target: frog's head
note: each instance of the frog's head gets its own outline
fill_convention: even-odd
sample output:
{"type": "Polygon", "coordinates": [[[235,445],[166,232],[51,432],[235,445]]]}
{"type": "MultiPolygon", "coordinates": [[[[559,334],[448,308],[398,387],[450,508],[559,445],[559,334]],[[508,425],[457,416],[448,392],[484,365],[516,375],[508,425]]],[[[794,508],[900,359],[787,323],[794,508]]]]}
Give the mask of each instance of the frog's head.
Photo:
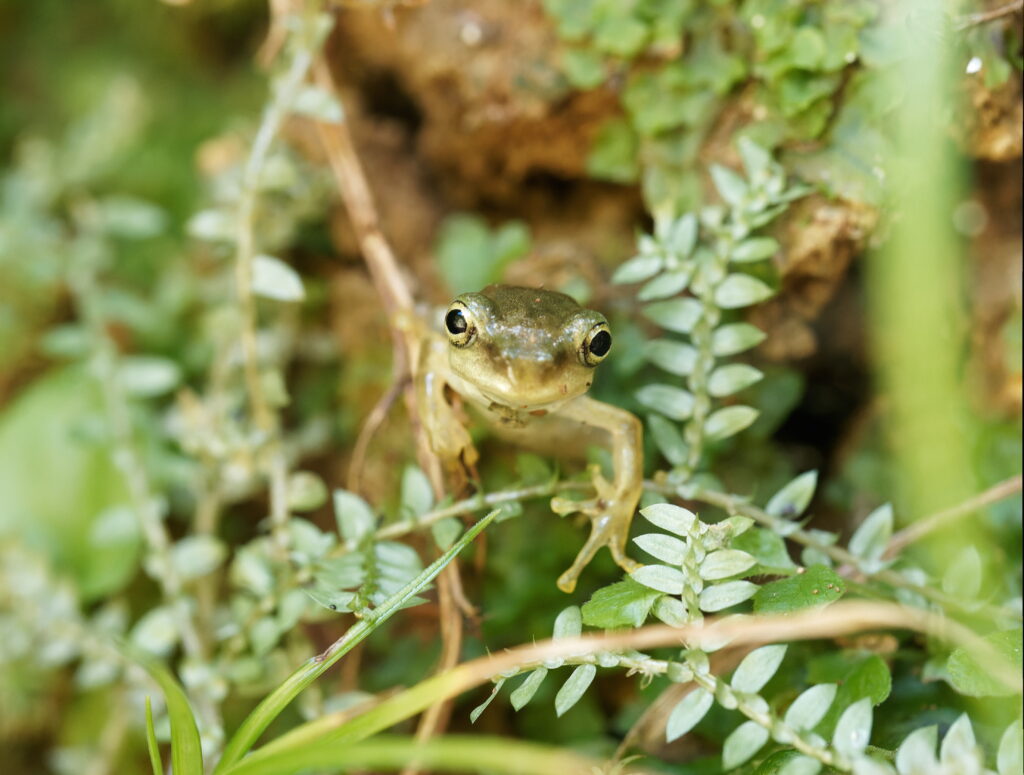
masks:
{"type": "Polygon", "coordinates": [[[444,324],[450,345],[449,354],[451,368],[457,375],[477,389],[486,400],[513,408],[530,410],[557,405],[586,392],[592,382],[594,369],[609,353],[612,341],[607,321],[600,313],[582,307],[566,294],[539,289],[492,284],[480,292],[462,294],[454,300],[446,313],[444,324]]]}

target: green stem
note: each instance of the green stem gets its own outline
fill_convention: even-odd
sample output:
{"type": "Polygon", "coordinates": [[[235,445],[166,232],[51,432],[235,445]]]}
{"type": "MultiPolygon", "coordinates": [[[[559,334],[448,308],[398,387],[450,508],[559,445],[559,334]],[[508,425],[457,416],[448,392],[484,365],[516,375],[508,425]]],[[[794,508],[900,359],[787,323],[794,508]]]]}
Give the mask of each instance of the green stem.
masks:
{"type": "Polygon", "coordinates": [[[343,656],[395,613],[410,599],[423,590],[455,556],[494,520],[498,512],[492,512],[474,525],[447,551],[406,586],[352,627],[339,639],[319,655],[310,659],[256,706],[230,740],[216,769],[215,773],[223,773],[242,758],[268,726],[292,700],[343,656]]]}

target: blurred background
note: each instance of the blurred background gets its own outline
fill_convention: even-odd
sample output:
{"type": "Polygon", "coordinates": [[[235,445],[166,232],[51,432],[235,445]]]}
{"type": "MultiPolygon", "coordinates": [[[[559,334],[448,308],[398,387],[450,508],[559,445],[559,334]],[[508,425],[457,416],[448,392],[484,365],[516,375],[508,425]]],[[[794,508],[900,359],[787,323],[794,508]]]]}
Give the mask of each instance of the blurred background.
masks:
{"type": "MultiPolygon", "coordinates": [[[[739,166],[736,139],[747,136],[773,152],[789,176],[813,187],[767,230],[783,247],[762,274],[778,293],[746,314],[768,336],[749,358],[766,376],[745,395],[761,416],[745,434],[711,449],[705,468],[716,485],[760,502],[802,470],[819,470],[813,526],[846,534],[872,508],[893,500],[900,523],[942,509],[1021,473],[1022,18],[1018,3],[962,2],[937,21],[870,0],[546,1],[353,2],[327,4],[336,23],[324,47],[387,236],[418,299],[435,305],[496,280],[563,290],[609,315],[617,349],[593,388],[599,398],[643,414],[634,392],[653,377],[641,349],[655,328],[637,313],[634,291],[608,282],[660,210],[680,214],[717,200],[708,165],[739,166]],[[900,146],[908,101],[930,142],[900,146]],[[915,58],[933,52],[933,78],[915,58]]],[[[0,0],[0,737],[8,773],[142,772],[141,680],[103,647],[102,633],[119,635],[161,657],[176,655],[187,686],[208,685],[204,733],[213,741],[305,656],[338,636],[337,622],[310,614],[269,558],[261,441],[246,417],[246,387],[238,345],[245,322],[234,292],[230,214],[246,191],[245,162],[291,56],[279,9],[260,0],[0,0]],[[184,600],[207,626],[190,652],[169,600],[184,600]],[[176,566],[181,588],[168,590],[162,561],[176,566]]],[[[301,295],[258,300],[261,377],[291,477],[294,542],[314,544],[335,529],[326,491],[353,487],[349,469],[359,425],[391,383],[389,326],[307,115],[287,117],[261,172],[255,229],[260,252],[286,265],[284,282],[299,281],[301,295]]],[[[486,559],[465,563],[467,590],[486,615],[468,630],[465,658],[546,636],[565,597],[553,586],[584,535],[538,501],[488,544],[486,559]]],[[[413,610],[297,708],[291,721],[427,675],[439,654],[434,603],[413,610]]],[[[548,708],[484,716],[485,730],[599,749],[633,722],[651,697],[626,679],[608,681],[556,725],[548,708]]],[[[384,514],[399,515],[416,497],[407,419],[398,405],[373,438],[355,489],[384,514]]],[[[1020,495],[990,504],[936,543],[936,554],[966,533],[984,536],[986,585],[1020,591],[1020,495]]],[[[490,489],[546,475],[543,462],[482,438],[484,480],[490,489]]],[[[619,576],[609,559],[600,557],[581,596],[619,576]]],[[[650,441],[648,472],[661,464],[650,441]]]]}

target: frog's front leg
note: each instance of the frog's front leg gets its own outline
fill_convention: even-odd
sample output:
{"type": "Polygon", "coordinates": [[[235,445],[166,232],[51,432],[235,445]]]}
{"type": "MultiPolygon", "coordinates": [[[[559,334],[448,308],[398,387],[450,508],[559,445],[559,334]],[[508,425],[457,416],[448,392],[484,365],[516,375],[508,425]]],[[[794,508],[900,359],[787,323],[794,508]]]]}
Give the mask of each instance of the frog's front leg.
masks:
{"type": "Polygon", "coordinates": [[[445,469],[464,483],[467,470],[472,472],[479,457],[465,426],[446,396],[447,382],[442,358],[443,354],[428,346],[422,354],[415,378],[417,406],[420,421],[434,452],[439,456],[445,469]]]}
{"type": "Polygon", "coordinates": [[[558,587],[567,593],[572,592],[582,571],[601,547],[607,546],[617,564],[628,572],[637,568],[638,564],[627,556],[625,549],[631,521],[642,492],[642,425],[634,415],[626,411],[581,395],[558,411],[561,417],[604,430],[610,437],[614,474],[612,482],[607,482],[596,466],[591,470],[597,497],[589,501],[579,502],[558,498],[552,499],[552,509],[564,515],[575,511],[585,513],[591,520],[591,534],[569,569],[558,578],[558,587]]]}

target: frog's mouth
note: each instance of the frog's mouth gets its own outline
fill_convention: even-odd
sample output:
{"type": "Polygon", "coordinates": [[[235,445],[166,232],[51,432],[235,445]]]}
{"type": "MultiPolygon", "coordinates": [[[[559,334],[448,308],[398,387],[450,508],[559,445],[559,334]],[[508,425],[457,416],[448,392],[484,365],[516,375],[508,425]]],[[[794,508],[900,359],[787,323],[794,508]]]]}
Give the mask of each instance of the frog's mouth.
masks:
{"type": "Polygon", "coordinates": [[[552,411],[586,390],[585,386],[574,386],[572,381],[563,373],[551,374],[548,369],[531,366],[517,368],[509,365],[503,374],[495,373],[490,381],[476,383],[481,394],[489,403],[520,411],[533,412],[552,411]]]}

